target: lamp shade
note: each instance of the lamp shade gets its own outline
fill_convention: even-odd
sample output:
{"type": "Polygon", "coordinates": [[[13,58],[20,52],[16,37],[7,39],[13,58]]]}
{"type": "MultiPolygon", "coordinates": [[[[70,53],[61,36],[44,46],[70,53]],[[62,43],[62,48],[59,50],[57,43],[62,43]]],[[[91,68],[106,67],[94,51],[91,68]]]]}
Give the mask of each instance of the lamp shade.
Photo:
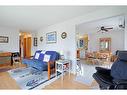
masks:
{"type": "Polygon", "coordinates": [[[60,54],[60,55],[64,55],[63,51],[61,49],[60,54]]]}

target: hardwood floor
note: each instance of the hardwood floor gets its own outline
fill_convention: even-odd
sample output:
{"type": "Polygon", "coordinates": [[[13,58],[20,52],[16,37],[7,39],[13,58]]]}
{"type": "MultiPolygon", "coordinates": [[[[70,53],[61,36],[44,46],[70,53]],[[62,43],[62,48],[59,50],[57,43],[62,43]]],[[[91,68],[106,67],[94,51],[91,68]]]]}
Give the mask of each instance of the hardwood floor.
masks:
{"type": "Polygon", "coordinates": [[[74,81],[74,79],[76,76],[72,74],[69,76],[69,74],[65,74],[64,77],[64,78],[63,82],[61,78],[60,78],[55,81],[49,85],[44,88],[45,89],[67,89],[65,90],[69,89],[67,90],[72,89],[76,90],[74,89],[78,90],[76,89],[81,90],[86,90],[84,89],[88,90],[86,89],[91,89],[91,87],[95,86],[98,84],[94,81],[93,81],[91,86],[88,86],[84,84],[80,83],[76,81],[74,81]]]}
{"type": "MultiPolygon", "coordinates": [[[[75,77],[75,75],[71,74],[69,77],[69,74],[65,74],[64,76],[64,80],[62,82],[61,78],[60,78],[48,85],[44,88],[42,89],[46,90],[49,89],[49,90],[53,89],[57,90],[58,89],[81,89],[79,90],[84,89],[89,89],[93,86],[96,85],[96,82],[93,82],[91,86],[88,86],[80,83],[73,80],[75,77]]],[[[8,89],[13,90],[18,89],[16,90],[20,89],[15,80],[11,78],[7,72],[0,72],[0,89],[8,89]]],[[[11,68],[12,69],[16,67],[10,67],[12,66],[8,67],[10,66],[6,67],[7,68],[11,68]]],[[[22,67],[21,65],[20,67],[22,67]]]]}
{"type": "MultiPolygon", "coordinates": [[[[7,90],[11,89],[15,90],[16,89],[20,89],[15,80],[10,77],[9,73],[5,72],[0,72],[0,89],[9,89],[7,90]]],[[[12,69],[16,68],[16,66],[7,66],[5,67],[1,67],[1,69],[5,68],[12,69]]],[[[19,65],[20,67],[24,67],[24,65],[19,65]]]]}

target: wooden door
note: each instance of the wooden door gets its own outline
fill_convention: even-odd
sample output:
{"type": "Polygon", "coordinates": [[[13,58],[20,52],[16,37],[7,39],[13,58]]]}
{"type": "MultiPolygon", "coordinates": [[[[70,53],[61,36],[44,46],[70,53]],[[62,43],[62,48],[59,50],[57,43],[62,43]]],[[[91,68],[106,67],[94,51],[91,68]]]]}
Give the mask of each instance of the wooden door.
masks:
{"type": "Polygon", "coordinates": [[[23,53],[25,59],[26,56],[26,38],[24,38],[23,45],[23,53]]]}
{"type": "Polygon", "coordinates": [[[28,59],[31,55],[31,37],[27,37],[26,42],[26,56],[28,59]]]}
{"type": "Polygon", "coordinates": [[[31,37],[26,37],[28,38],[24,38],[24,47],[23,52],[24,50],[24,56],[25,58],[29,58],[31,55],[31,37]]]}

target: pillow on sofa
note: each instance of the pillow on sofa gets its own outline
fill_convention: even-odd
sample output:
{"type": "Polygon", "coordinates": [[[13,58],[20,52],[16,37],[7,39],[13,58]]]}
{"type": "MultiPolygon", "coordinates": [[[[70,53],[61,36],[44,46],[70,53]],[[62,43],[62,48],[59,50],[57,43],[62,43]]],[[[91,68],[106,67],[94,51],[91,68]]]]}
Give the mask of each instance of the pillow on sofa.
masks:
{"type": "MultiPolygon", "coordinates": [[[[36,51],[33,57],[33,59],[36,59],[37,59],[38,54],[37,55],[37,56],[36,55],[36,53],[38,53],[40,54],[41,50],[37,50],[39,51],[36,51]],[[36,58],[35,57],[35,56],[37,57],[36,58]]],[[[40,56],[41,55],[39,55],[39,56],[40,56]]]]}
{"type": "Polygon", "coordinates": [[[45,62],[49,62],[50,58],[51,55],[49,55],[45,54],[44,57],[43,61],[45,62]]]}
{"type": "Polygon", "coordinates": [[[38,59],[40,55],[40,53],[36,53],[35,55],[35,59],[38,59]]]}

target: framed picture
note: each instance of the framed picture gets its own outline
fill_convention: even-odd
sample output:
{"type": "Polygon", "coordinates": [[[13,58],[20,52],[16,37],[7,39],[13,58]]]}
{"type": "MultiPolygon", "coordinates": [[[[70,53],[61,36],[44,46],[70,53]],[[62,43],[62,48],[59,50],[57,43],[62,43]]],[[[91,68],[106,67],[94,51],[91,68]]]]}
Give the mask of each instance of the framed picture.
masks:
{"type": "Polygon", "coordinates": [[[84,40],[82,39],[78,40],[81,42],[79,42],[80,44],[80,48],[83,48],[84,46],[84,40]]]}
{"type": "Polygon", "coordinates": [[[77,42],[77,47],[80,48],[84,48],[85,44],[84,39],[79,39],[77,42]]]}
{"type": "Polygon", "coordinates": [[[34,40],[33,45],[36,46],[37,46],[37,37],[34,37],[34,40]]]}
{"type": "Polygon", "coordinates": [[[4,36],[0,36],[0,43],[8,43],[9,39],[8,37],[4,36]]]}
{"type": "Polygon", "coordinates": [[[56,43],[57,39],[57,35],[55,30],[54,32],[47,33],[46,36],[46,43],[56,43]]]}

